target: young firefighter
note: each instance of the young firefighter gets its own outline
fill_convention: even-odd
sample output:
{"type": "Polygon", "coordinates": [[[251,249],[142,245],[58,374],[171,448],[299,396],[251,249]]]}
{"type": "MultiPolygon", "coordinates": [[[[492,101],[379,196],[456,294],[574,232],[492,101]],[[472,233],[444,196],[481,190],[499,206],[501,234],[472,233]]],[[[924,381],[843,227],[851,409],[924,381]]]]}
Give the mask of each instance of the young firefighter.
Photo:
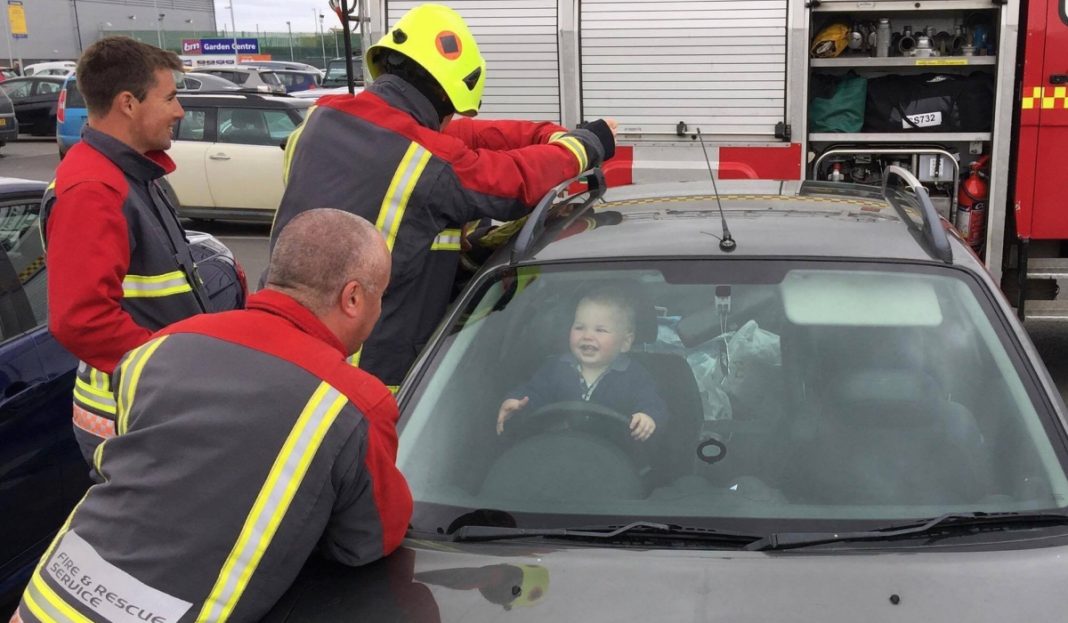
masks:
{"type": "Polygon", "coordinates": [[[621,290],[610,287],[601,287],[584,296],[577,306],[569,337],[570,352],[543,365],[528,383],[510,392],[500,407],[497,422],[497,432],[502,434],[506,422],[518,412],[524,410],[535,411],[542,406],[561,401],[588,401],[603,405],[625,415],[631,415],[630,428],[632,438],[641,441],[647,440],[666,417],[666,408],[648,371],[625,355],[633,345],[635,326],[635,311],[621,290]]]}
{"type": "Polygon", "coordinates": [[[152,332],[206,310],[187,238],[173,207],[160,189],[157,181],[176,167],[164,151],[171,146],[171,128],[184,114],[178,101],[174,73],[183,69],[179,58],[173,53],[124,37],[107,37],[86,48],[77,67],[77,81],[88,108],[88,124],[79,143],[70,150],[56,171],[56,178],[42,202],[42,226],[47,247],[49,327],[56,339],[80,360],[74,391],[74,433],[88,462],[97,444],[115,434],[115,403],[110,376],[123,354],[147,341],[152,332]]]}
{"type": "Polygon", "coordinates": [[[287,185],[272,231],[272,246],[279,230],[295,215],[324,203],[365,217],[383,232],[393,256],[393,274],[383,301],[382,319],[359,355],[358,364],[395,389],[446,311],[459,261],[462,225],[486,216],[505,222],[525,215],[552,187],[602,162],[614,153],[613,124],[600,119],[570,132],[555,124],[512,121],[478,121],[467,118],[479,112],[487,68],[471,33],[459,15],[447,7],[425,3],[408,11],[378,43],[368,49],[365,56],[374,82],[359,95],[325,97],[287,141],[285,163],[287,185]]]}

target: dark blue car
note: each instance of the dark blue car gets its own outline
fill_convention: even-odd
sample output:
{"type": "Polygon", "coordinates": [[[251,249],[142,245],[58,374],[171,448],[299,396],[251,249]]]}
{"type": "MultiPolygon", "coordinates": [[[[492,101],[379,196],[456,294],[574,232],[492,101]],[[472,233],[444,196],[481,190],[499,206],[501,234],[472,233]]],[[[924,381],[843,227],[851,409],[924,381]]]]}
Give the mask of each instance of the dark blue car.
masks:
{"type": "Polygon", "coordinates": [[[39,205],[46,183],[0,177],[0,505],[4,529],[0,544],[0,606],[17,596],[46,545],[90,483],[86,465],[79,452],[71,430],[71,397],[77,360],[47,332],[46,272],[43,247],[39,229],[39,205]]]}

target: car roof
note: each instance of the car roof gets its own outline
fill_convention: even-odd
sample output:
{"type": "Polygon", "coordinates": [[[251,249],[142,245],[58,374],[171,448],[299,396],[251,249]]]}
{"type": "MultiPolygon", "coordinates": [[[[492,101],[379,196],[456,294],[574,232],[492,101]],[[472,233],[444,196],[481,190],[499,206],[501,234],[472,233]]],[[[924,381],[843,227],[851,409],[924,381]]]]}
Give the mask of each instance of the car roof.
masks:
{"type": "MultiPolygon", "coordinates": [[[[941,263],[930,255],[892,206],[872,189],[858,190],[855,186],[833,194],[792,189],[770,192],[764,190],[747,192],[746,186],[720,183],[722,204],[728,228],[737,245],[733,251],[722,251],[718,243],[723,231],[715,196],[707,182],[609,188],[602,203],[595,204],[592,212],[583,216],[594,226],[575,236],[558,236],[529,257],[536,262],[583,259],[622,259],[640,257],[784,257],[882,259],[941,263]]],[[[953,264],[975,265],[973,257],[952,235],[953,264]]]]}
{"type": "Polygon", "coordinates": [[[235,65],[217,64],[215,65],[208,65],[197,67],[197,72],[206,72],[211,70],[230,71],[241,71],[247,73],[274,72],[274,68],[266,68],[254,66],[242,65],[235,65]]]}
{"type": "Polygon", "coordinates": [[[5,195],[25,193],[43,193],[48,185],[46,182],[21,178],[9,177],[0,177],[0,195],[5,195]]]}
{"type": "Polygon", "coordinates": [[[187,92],[179,91],[178,96],[183,105],[192,104],[215,106],[258,108],[306,108],[313,104],[308,100],[256,93],[227,91],[219,92],[187,92]]]}

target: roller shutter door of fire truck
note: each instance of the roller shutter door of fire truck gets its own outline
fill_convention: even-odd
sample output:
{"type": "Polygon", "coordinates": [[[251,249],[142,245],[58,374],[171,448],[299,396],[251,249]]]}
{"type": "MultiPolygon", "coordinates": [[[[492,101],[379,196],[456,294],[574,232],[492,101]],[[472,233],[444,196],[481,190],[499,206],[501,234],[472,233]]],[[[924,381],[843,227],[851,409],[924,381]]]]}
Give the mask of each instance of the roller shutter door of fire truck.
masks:
{"type": "Polygon", "coordinates": [[[787,0],[581,0],[580,16],[583,117],[590,120],[611,115],[620,122],[622,132],[658,139],[676,135],[676,124],[683,120],[692,132],[699,126],[705,135],[773,140],[775,124],[784,121],[787,55],[787,0]]]}
{"type": "MultiPolygon", "coordinates": [[[[487,63],[487,77],[482,106],[477,118],[560,121],[560,112],[557,43],[557,0],[451,0],[443,3],[457,11],[469,26],[487,63]]],[[[387,1],[388,26],[392,27],[406,11],[427,0],[408,1],[387,1]]]]}

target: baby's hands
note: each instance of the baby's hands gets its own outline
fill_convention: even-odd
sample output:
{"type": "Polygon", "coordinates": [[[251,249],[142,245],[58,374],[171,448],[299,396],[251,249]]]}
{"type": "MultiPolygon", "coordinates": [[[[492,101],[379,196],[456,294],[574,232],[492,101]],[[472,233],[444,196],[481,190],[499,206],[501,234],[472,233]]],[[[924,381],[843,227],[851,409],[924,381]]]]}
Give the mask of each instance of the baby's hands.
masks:
{"type": "Polygon", "coordinates": [[[650,416],[644,413],[634,413],[632,417],[630,425],[631,434],[632,438],[644,442],[652,435],[656,428],[656,423],[650,416]]]}
{"type": "Polygon", "coordinates": [[[505,421],[510,418],[513,413],[524,408],[529,401],[529,397],[524,397],[521,399],[506,399],[502,404],[499,410],[496,430],[498,435],[502,434],[505,421]]]}

